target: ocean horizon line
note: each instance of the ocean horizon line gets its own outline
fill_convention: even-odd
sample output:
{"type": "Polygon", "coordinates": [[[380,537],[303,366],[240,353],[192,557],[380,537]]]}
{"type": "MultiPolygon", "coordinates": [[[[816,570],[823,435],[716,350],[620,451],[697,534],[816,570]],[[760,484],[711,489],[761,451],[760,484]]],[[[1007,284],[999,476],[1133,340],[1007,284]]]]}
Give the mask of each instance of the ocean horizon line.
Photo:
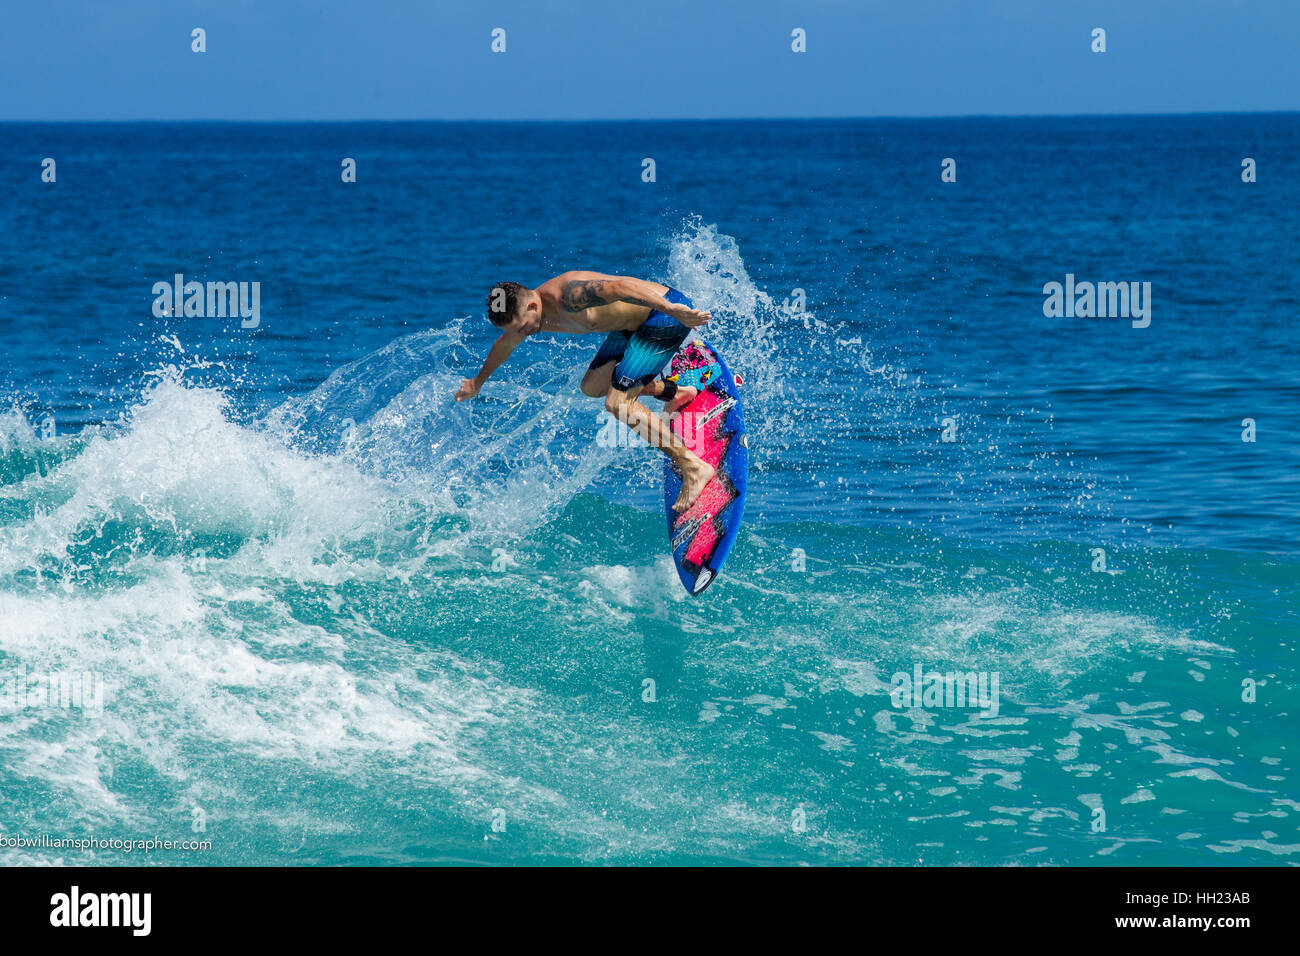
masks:
{"type": "Polygon", "coordinates": [[[187,124],[262,125],[361,125],[365,124],[528,125],[574,125],[593,124],[626,125],[673,123],[819,123],[881,121],[998,120],[1110,119],[1164,119],[1214,117],[1268,117],[1300,115],[1300,109],[1276,110],[1103,113],[1004,113],[792,116],[692,117],[669,117],[622,119],[605,117],[583,118],[367,118],[333,119],[278,118],[268,119],[192,118],[0,119],[1,125],[183,125],[187,124]]]}

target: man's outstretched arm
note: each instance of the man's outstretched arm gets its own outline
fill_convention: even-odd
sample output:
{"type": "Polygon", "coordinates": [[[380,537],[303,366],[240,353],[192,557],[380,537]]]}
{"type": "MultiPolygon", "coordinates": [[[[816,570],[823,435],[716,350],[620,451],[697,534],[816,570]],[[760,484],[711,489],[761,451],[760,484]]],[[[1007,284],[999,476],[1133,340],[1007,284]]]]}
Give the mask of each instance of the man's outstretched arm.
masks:
{"type": "Polygon", "coordinates": [[[652,283],[626,276],[602,276],[595,278],[573,279],[564,283],[561,293],[561,303],[568,312],[578,312],[591,307],[604,305],[617,301],[627,301],[660,311],[677,319],[685,326],[693,328],[703,324],[711,318],[711,313],[668,301],[660,294],[652,283]]]}
{"type": "Polygon", "coordinates": [[[473,379],[463,380],[454,397],[457,402],[474,397],[486,381],[509,357],[518,345],[523,341],[523,337],[508,331],[503,333],[491,347],[480,371],[473,379]]]}

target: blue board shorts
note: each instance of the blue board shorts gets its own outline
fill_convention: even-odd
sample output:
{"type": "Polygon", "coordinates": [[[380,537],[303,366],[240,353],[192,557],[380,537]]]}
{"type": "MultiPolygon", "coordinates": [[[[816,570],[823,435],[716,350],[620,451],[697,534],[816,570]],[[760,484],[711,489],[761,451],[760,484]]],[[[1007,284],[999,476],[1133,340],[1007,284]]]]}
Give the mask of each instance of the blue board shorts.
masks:
{"type": "MultiPolygon", "coordinates": [[[[654,379],[665,367],[692,330],[659,310],[652,310],[643,325],[633,331],[616,330],[608,335],[589,367],[589,372],[612,361],[618,362],[613,371],[612,386],[619,391],[627,391],[638,385],[644,386],[654,379]]],[[[692,307],[691,299],[679,291],[670,288],[664,297],[670,302],[692,307]]]]}

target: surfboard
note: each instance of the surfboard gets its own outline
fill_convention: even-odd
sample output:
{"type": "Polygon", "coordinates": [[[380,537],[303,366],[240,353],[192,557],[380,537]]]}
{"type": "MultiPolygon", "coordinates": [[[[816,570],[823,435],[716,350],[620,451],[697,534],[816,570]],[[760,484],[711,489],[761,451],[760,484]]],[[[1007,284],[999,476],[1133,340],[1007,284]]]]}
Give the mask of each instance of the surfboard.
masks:
{"type": "Polygon", "coordinates": [[[691,339],[675,354],[664,376],[666,381],[697,388],[700,394],[670,419],[670,428],[692,451],[716,469],[716,473],[691,507],[680,515],[671,508],[681,488],[681,479],[665,459],[665,502],[670,548],[681,582],[690,595],[701,595],[716,579],[736,539],[743,515],[747,489],[748,449],[738,384],[717,350],[698,339],[691,339]]]}

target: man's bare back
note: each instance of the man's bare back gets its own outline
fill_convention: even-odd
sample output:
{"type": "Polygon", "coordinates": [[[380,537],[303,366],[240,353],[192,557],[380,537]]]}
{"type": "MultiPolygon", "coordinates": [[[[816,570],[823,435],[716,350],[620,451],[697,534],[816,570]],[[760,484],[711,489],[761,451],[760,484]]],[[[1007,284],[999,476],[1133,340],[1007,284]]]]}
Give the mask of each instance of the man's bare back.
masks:
{"type": "MultiPolygon", "coordinates": [[[[536,291],[543,301],[542,330],[561,333],[579,334],[620,330],[631,331],[643,324],[654,306],[643,298],[617,298],[618,291],[610,277],[597,273],[576,271],[562,274],[539,286],[536,291]]],[[[645,285],[661,298],[669,291],[669,287],[646,281],[645,285]]]]}
{"type": "Polygon", "coordinates": [[[715,470],[688,449],[659,418],[637,400],[643,392],[666,402],[669,411],[691,399],[657,377],[691,329],[708,322],[711,313],[694,309],[686,296],[665,285],[635,278],[584,271],[562,273],[533,290],[513,282],[501,282],[488,293],[488,317],[502,332],[475,378],[462,381],[455,395],[457,402],[472,398],[524,339],[541,331],[569,334],[604,333],[608,336],[582,381],[582,392],[593,397],[605,396],[605,408],[656,447],[664,451],[682,476],[682,490],[673,508],[685,512],[712,478],[715,470]]]}

